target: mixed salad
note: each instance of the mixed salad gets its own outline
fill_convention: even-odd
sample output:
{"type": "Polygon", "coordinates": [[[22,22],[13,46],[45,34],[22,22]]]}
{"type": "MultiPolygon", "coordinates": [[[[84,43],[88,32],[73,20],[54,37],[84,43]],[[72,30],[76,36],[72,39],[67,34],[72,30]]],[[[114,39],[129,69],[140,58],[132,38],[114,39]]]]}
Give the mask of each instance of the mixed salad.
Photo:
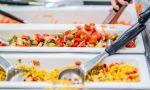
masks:
{"type": "MultiPolygon", "coordinates": [[[[86,81],[89,82],[101,82],[101,81],[105,82],[109,82],[113,81],[118,82],[139,82],[140,80],[138,68],[130,64],[122,63],[118,63],[102,64],[100,63],[97,65],[88,72],[86,76],[86,81]]],[[[30,81],[38,82],[36,81],[42,82],[46,81],[47,82],[51,81],[55,83],[60,83],[62,82],[67,83],[74,84],[74,82],[76,82],[82,78],[76,78],[72,79],[67,77],[68,78],[64,78],[64,80],[60,80],[58,79],[59,75],[60,72],[65,69],[70,68],[77,68],[82,64],[80,60],[76,60],[74,64],[64,67],[58,68],[58,67],[49,72],[45,70],[42,70],[38,69],[40,66],[40,62],[37,60],[33,60],[32,62],[33,66],[28,66],[22,63],[18,64],[18,68],[26,69],[30,72],[26,72],[21,75],[23,75],[25,76],[24,81],[30,81]]]]}
{"type": "MultiPolygon", "coordinates": [[[[20,35],[15,35],[11,38],[9,40],[9,45],[12,46],[30,47],[34,46],[39,47],[96,47],[105,48],[109,46],[115,42],[119,37],[119,34],[115,33],[116,34],[111,34],[105,31],[105,29],[102,30],[102,32],[98,32],[96,28],[95,24],[86,24],[83,26],[77,26],[76,29],[72,30],[68,30],[64,32],[55,34],[34,34],[32,37],[28,35],[24,35],[18,36],[20,35]]],[[[124,46],[127,48],[132,48],[136,46],[135,41],[137,40],[135,39],[124,46]]],[[[6,46],[1,43],[0,42],[0,46],[6,46]]]]}
{"type": "MultiPolygon", "coordinates": [[[[93,68],[89,71],[87,72],[86,77],[86,81],[89,82],[113,82],[139,82],[140,80],[138,68],[132,65],[133,64],[121,63],[115,63],[105,64],[99,63],[93,68]]],[[[81,80],[81,78],[72,78],[74,79],[68,78],[64,78],[63,80],[59,80],[58,77],[59,77],[59,73],[65,69],[70,68],[76,68],[80,67],[82,63],[81,62],[80,60],[76,60],[73,65],[69,65],[64,67],[55,67],[53,70],[49,71],[42,69],[40,69],[41,65],[41,64],[39,60],[33,60],[27,65],[23,63],[22,64],[22,59],[18,59],[16,64],[17,66],[17,68],[24,69],[28,70],[28,72],[24,72],[19,74],[23,76],[24,76],[24,81],[29,82],[52,82],[58,84],[58,83],[73,84],[76,82],[81,80]]],[[[5,81],[6,77],[5,71],[2,69],[0,69],[0,81],[5,81]]]]}

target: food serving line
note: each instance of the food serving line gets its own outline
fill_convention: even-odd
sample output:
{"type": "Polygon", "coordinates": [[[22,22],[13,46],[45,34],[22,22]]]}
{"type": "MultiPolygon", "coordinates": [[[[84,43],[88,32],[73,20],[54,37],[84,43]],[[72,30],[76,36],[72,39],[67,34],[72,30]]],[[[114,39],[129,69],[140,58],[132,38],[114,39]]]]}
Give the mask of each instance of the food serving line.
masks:
{"type": "MultiPolygon", "coordinates": [[[[103,48],[87,48],[89,47],[83,48],[79,48],[59,47],[11,47],[8,46],[4,47],[0,47],[1,52],[1,56],[7,60],[12,64],[15,65],[17,59],[23,59],[23,61],[26,65],[27,63],[34,59],[38,59],[41,63],[40,68],[47,70],[51,70],[56,67],[71,65],[75,60],[79,59],[83,63],[89,60],[95,56],[100,52],[104,50],[103,48]]],[[[142,90],[146,90],[150,89],[150,85],[149,87],[150,81],[148,67],[148,58],[145,54],[145,49],[149,49],[146,47],[144,47],[145,41],[142,40],[142,36],[140,34],[137,38],[136,45],[134,48],[125,48],[119,51],[117,55],[110,56],[104,60],[103,61],[102,63],[109,64],[116,62],[114,63],[122,63],[131,64],[137,67],[139,71],[140,82],[91,82],[89,83],[85,82],[83,86],[81,85],[66,85],[71,88],[75,88],[78,90],[79,87],[85,89],[92,90],[99,89],[97,90],[104,89],[109,90],[113,89],[117,89],[122,90],[120,89],[142,90]]],[[[0,25],[1,28],[0,33],[1,31],[1,36],[6,40],[11,37],[15,34],[27,34],[32,35],[38,33],[59,33],[66,30],[71,29],[75,29],[76,25],[72,25],[66,24],[62,25],[62,24],[51,25],[47,24],[28,24],[22,25],[18,24],[16,25],[0,25]],[[38,27],[36,26],[40,26],[40,28],[38,27]]],[[[66,87],[65,85],[61,85],[45,83],[38,82],[40,83],[32,82],[1,82],[0,87],[5,89],[12,88],[23,88],[34,89],[32,88],[42,89],[46,87],[48,87],[59,90],[60,87],[66,87]]],[[[109,24],[107,29],[106,27],[106,31],[110,33],[117,33],[122,34],[126,29],[127,31],[128,26],[119,25],[115,25],[114,29],[109,28],[109,24]]],[[[53,17],[61,18],[58,20],[62,20],[63,17],[57,17],[58,12],[61,13],[65,12],[64,11],[60,12],[56,10],[51,10],[54,12],[50,12],[55,15],[53,17]]],[[[132,18],[133,17],[137,15],[132,13],[136,11],[131,11],[131,7],[129,11],[125,11],[129,14],[128,12],[130,12],[131,17],[129,16],[131,19],[128,20],[136,20],[132,18]]],[[[101,29],[100,26],[102,25],[97,24],[96,26],[101,33],[101,29]]],[[[84,11],[88,13],[89,17],[86,18],[90,18],[90,14],[89,11],[84,11]]],[[[78,12],[82,17],[82,15],[80,11],[75,11],[78,12]]],[[[69,14],[69,9],[65,11],[69,14]]],[[[123,19],[127,20],[126,15],[123,19]]],[[[72,17],[71,19],[76,19],[76,17],[72,17]]],[[[130,21],[134,23],[136,22],[134,21],[130,21]]],[[[61,23],[66,23],[62,21],[61,23]]],[[[95,11],[96,15],[97,11],[95,11]]],[[[70,12],[72,11],[71,9],[70,12]]]]}

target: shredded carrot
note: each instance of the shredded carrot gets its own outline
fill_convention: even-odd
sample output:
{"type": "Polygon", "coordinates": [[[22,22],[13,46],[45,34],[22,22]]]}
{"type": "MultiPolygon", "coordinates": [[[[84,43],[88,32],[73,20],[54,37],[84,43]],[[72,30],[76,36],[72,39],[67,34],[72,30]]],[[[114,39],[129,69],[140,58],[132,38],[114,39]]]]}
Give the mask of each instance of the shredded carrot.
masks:
{"type": "Polygon", "coordinates": [[[139,13],[140,14],[142,9],[140,8],[142,8],[140,3],[136,3],[135,6],[138,17],[139,17],[139,13]]]}

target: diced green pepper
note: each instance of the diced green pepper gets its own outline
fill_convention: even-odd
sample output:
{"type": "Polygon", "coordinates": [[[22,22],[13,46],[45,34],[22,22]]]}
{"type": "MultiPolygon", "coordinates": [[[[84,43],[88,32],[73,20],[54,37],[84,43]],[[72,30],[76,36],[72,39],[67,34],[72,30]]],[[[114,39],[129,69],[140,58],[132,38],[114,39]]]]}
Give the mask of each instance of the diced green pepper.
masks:
{"type": "Polygon", "coordinates": [[[54,47],[55,45],[55,43],[47,43],[47,46],[50,47],[54,47]]]}
{"type": "Polygon", "coordinates": [[[31,40],[29,40],[29,44],[32,45],[33,45],[33,41],[31,40]]]}
{"type": "Polygon", "coordinates": [[[8,40],[9,44],[9,45],[13,43],[13,38],[12,38],[8,40]]]}
{"type": "Polygon", "coordinates": [[[110,35],[110,39],[112,40],[116,37],[113,35],[114,34],[110,35]]]}
{"type": "Polygon", "coordinates": [[[71,34],[73,34],[77,32],[77,30],[71,30],[71,34]]]}
{"type": "Polygon", "coordinates": [[[17,39],[18,38],[17,35],[15,35],[10,39],[8,40],[9,44],[12,44],[14,39],[17,39]]]}
{"type": "Polygon", "coordinates": [[[17,39],[18,38],[17,35],[14,35],[12,39],[17,39]]]}
{"type": "Polygon", "coordinates": [[[74,43],[74,40],[68,40],[66,43],[66,45],[70,45],[74,43]]]}
{"type": "Polygon", "coordinates": [[[61,36],[65,36],[62,34],[58,34],[57,37],[58,38],[63,37],[61,36]]]}

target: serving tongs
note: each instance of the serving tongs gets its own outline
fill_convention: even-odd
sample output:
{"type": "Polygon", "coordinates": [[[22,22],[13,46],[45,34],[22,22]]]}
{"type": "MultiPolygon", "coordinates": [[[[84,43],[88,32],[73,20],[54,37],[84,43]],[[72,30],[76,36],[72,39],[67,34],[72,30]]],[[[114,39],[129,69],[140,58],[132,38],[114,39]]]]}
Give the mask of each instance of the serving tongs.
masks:
{"type": "MultiPolygon", "coordinates": [[[[20,23],[27,23],[25,21],[11,14],[0,9],[0,14],[1,14],[7,17],[16,21],[20,23]]],[[[0,42],[8,46],[9,44],[9,42],[0,37],[0,42]]]]}
{"type": "Polygon", "coordinates": [[[43,3],[35,2],[26,2],[22,0],[18,1],[19,0],[0,0],[0,3],[3,4],[12,5],[25,6],[31,5],[34,6],[39,6],[43,5],[43,3]]]}
{"type": "Polygon", "coordinates": [[[147,10],[140,14],[140,18],[139,18],[137,23],[130,28],[120,36],[120,37],[115,43],[108,47],[102,52],[98,55],[90,60],[84,64],[77,68],[70,69],[66,69],[59,74],[59,79],[61,80],[65,80],[63,79],[68,78],[70,80],[74,81],[75,78],[80,78],[79,80],[74,82],[75,84],[79,83],[83,83],[85,81],[86,77],[86,73],[90,70],[96,65],[104,59],[105,57],[115,54],[115,52],[119,50],[122,47],[132,40],[134,38],[146,28],[146,25],[145,24],[150,17],[150,6],[147,10]]]}
{"type": "Polygon", "coordinates": [[[9,62],[2,57],[0,56],[0,65],[2,69],[4,69],[5,73],[6,73],[6,81],[11,81],[12,79],[15,80],[15,78],[18,78],[16,80],[22,80],[22,77],[18,75],[17,77],[15,77],[18,74],[23,72],[27,72],[27,70],[24,69],[19,69],[12,66],[9,62]],[[14,77],[15,77],[15,78],[14,77]]]}
{"type": "MultiPolygon", "coordinates": [[[[104,21],[103,20],[103,24],[115,24],[123,12],[127,6],[128,5],[122,5],[119,3],[116,4],[119,6],[119,10],[117,10],[113,8],[113,10],[111,10],[111,11],[104,21]]],[[[127,1],[129,3],[133,0],[124,0],[127,1]]]]}
{"type": "Polygon", "coordinates": [[[16,21],[20,23],[27,23],[25,21],[9,13],[0,9],[0,14],[1,14],[7,17],[16,21]]]}

